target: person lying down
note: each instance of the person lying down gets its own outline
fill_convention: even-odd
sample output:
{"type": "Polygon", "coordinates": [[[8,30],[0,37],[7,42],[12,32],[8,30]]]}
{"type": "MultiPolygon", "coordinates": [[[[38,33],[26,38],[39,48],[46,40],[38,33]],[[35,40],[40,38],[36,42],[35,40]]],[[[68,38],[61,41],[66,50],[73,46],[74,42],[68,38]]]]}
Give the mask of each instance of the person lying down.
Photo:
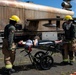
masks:
{"type": "Polygon", "coordinates": [[[40,45],[52,44],[56,43],[55,44],[62,42],[62,40],[50,41],[52,40],[39,40],[39,38],[37,37],[33,40],[28,39],[27,41],[22,41],[24,40],[19,41],[19,43],[17,44],[19,44],[32,47],[32,46],[36,47],[40,45]]]}

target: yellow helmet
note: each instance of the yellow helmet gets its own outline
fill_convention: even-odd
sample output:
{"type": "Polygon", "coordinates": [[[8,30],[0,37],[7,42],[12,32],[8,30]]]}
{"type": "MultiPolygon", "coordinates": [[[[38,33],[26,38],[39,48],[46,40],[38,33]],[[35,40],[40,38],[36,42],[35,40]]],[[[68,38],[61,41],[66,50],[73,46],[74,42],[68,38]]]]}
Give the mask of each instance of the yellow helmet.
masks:
{"type": "Polygon", "coordinates": [[[18,22],[20,19],[18,16],[14,15],[12,16],[10,16],[12,17],[8,19],[18,22]]]}
{"type": "Polygon", "coordinates": [[[63,18],[66,20],[73,20],[72,16],[68,15],[67,15],[63,18]]]}

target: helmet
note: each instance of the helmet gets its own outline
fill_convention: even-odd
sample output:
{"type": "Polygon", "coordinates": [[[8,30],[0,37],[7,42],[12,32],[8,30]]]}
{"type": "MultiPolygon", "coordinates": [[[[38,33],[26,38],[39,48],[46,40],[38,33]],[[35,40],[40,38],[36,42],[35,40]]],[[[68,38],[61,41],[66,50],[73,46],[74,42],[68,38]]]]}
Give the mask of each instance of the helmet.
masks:
{"type": "Polygon", "coordinates": [[[63,18],[66,20],[73,20],[72,16],[68,15],[67,15],[63,18]]]}
{"type": "Polygon", "coordinates": [[[18,22],[20,19],[18,16],[14,15],[12,16],[10,16],[12,17],[8,19],[18,22]]]}

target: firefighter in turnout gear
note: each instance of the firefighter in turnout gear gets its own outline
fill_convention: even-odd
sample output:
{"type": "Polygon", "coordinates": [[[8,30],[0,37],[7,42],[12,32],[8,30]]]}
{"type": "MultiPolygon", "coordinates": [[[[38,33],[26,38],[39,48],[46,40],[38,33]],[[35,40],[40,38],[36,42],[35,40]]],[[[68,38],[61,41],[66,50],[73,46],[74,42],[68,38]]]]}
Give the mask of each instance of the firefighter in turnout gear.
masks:
{"type": "Polygon", "coordinates": [[[63,54],[63,64],[69,64],[73,65],[73,60],[74,62],[73,58],[74,59],[72,48],[72,42],[75,38],[75,28],[73,22],[72,23],[73,19],[72,16],[68,15],[67,14],[64,18],[65,22],[63,23],[62,27],[64,31],[64,36],[65,38],[63,40],[64,44],[63,45],[62,56],[63,54]]]}
{"type": "Polygon", "coordinates": [[[9,24],[5,26],[4,31],[4,36],[3,43],[2,52],[4,55],[5,71],[9,71],[14,72],[15,70],[13,68],[13,64],[15,60],[15,54],[16,46],[14,41],[14,37],[15,31],[16,30],[15,27],[16,23],[20,20],[18,16],[15,15],[11,16],[11,18],[9,18],[9,24]]]}

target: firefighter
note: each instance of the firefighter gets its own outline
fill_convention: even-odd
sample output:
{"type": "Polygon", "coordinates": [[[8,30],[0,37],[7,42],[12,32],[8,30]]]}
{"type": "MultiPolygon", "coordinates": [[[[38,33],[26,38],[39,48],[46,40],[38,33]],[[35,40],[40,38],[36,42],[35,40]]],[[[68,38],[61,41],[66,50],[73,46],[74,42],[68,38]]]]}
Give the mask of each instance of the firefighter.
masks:
{"type": "Polygon", "coordinates": [[[16,46],[14,40],[14,36],[16,28],[15,27],[16,23],[21,19],[16,15],[12,15],[10,19],[9,17],[9,24],[6,25],[4,29],[4,36],[3,43],[2,52],[4,55],[5,71],[9,71],[14,72],[15,70],[13,68],[13,64],[15,60],[15,54],[16,46]]]}
{"type": "Polygon", "coordinates": [[[72,48],[72,42],[75,38],[75,28],[73,23],[73,19],[72,16],[68,15],[67,14],[64,18],[65,21],[62,25],[63,31],[64,29],[64,37],[65,37],[63,41],[64,45],[63,43],[63,49],[62,53],[63,57],[63,62],[61,63],[65,64],[69,64],[73,65],[73,60],[74,62],[73,58],[74,59],[72,48]]]}

